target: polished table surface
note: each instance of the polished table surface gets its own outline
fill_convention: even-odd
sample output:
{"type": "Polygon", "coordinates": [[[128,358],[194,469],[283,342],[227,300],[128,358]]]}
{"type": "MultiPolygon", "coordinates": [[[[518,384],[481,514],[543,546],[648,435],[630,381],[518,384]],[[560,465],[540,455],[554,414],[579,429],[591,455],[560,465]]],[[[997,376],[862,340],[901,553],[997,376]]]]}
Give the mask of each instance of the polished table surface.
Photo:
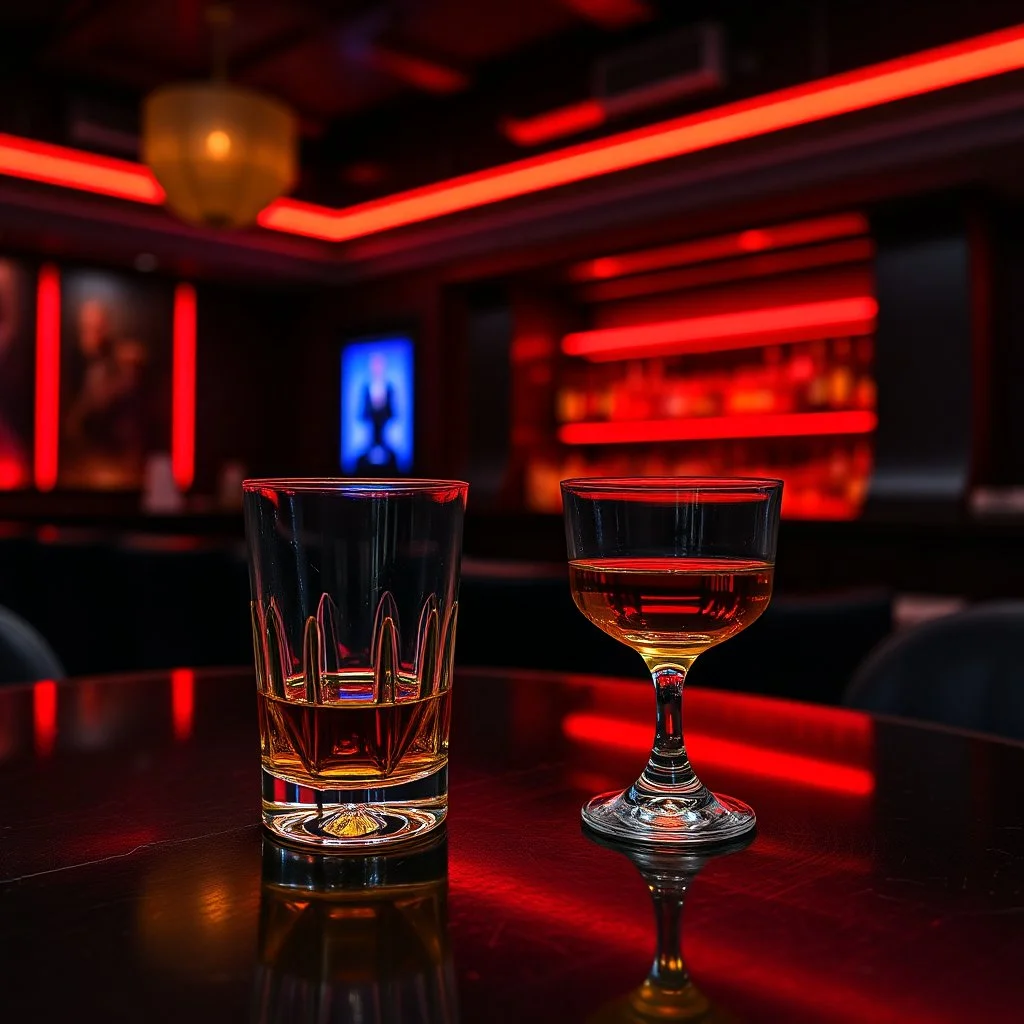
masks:
{"type": "MultiPolygon", "coordinates": [[[[360,872],[288,854],[264,839],[258,826],[258,749],[253,676],[248,669],[189,671],[0,688],[0,1015],[1,1019],[223,1022],[640,1020],[638,998],[655,953],[655,916],[646,879],[635,860],[591,840],[579,827],[579,806],[586,796],[630,783],[644,763],[653,731],[653,697],[640,669],[635,680],[599,680],[556,674],[459,670],[455,681],[449,819],[434,851],[406,858],[437,884],[365,891],[355,902],[327,903],[282,886],[282,866],[333,885],[360,872]]],[[[687,697],[687,734],[692,760],[706,782],[755,805],[759,834],[744,850],[661,868],[658,895],[689,880],[682,943],[693,985],[652,1019],[851,1022],[1012,1021],[1024,1020],[1024,747],[850,712],[694,688],[687,697]]],[[[362,875],[403,884],[401,857],[362,875]]]]}

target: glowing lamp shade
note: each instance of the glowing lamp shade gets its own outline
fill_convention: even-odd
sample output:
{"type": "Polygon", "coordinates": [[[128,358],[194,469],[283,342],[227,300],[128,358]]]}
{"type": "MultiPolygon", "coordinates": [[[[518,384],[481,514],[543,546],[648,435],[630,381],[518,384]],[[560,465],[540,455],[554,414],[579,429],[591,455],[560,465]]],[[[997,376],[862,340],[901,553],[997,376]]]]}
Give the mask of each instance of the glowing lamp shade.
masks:
{"type": "Polygon", "coordinates": [[[143,158],[166,193],[166,204],[184,221],[218,227],[241,227],[254,223],[260,210],[293,187],[297,172],[296,122],[292,113],[278,101],[228,84],[213,81],[170,85],[149,94],[143,105],[143,158]]]}

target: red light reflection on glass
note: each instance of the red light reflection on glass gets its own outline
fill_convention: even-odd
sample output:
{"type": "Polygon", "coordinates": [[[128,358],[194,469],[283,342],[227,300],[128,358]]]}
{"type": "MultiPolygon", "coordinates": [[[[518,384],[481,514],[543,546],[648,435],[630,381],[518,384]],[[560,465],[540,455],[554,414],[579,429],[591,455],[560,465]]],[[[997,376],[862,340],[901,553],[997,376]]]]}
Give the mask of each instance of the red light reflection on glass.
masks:
{"type": "MultiPolygon", "coordinates": [[[[870,796],[874,791],[874,773],[866,769],[834,762],[698,733],[687,733],[687,747],[695,761],[733,771],[784,781],[788,784],[825,789],[838,794],[860,797],[870,796]]],[[[652,735],[651,727],[608,716],[577,712],[566,716],[562,724],[564,734],[571,740],[613,748],[640,752],[649,751],[652,735]]]]}
{"type": "Polygon", "coordinates": [[[194,721],[194,699],[195,675],[193,669],[179,668],[171,671],[171,693],[172,721],[174,736],[179,741],[187,739],[192,733],[194,721]]]}
{"type": "Polygon", "coordinates": [[[57,686],[54,680],[40,680],[33,685],[33,718],[35,749],[38,754],[44,756],[49,755],[54,748],[57,732],[57,686]]]}

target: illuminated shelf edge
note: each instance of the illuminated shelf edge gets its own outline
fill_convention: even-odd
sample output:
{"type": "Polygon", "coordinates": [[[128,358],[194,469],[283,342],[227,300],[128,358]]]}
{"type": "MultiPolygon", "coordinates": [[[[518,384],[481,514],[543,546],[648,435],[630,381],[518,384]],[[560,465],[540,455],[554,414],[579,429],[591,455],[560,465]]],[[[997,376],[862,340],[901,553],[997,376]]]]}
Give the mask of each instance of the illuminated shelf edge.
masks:
{"type": "Polygon", "coordinates": [[[604,445],[677,441],[806,437],[869,434],[877,427],[877,416],[873,411],[863,410],[730,416],[699,417],[632,421],[600,421],[562,424],[558,430],[559,442],[568,445],[604,445]]]}
{"type": "Polygon", "coordinates": [[[561,344],[563,354],[595,361],[609,361],[657,355],[662,356],[705,353],[826,339],[838,336],[857,336],[871,334],[875,328],[878,306],[872,295],[748,310],[675,320],[574,332],[564,335],[561,344]]]}

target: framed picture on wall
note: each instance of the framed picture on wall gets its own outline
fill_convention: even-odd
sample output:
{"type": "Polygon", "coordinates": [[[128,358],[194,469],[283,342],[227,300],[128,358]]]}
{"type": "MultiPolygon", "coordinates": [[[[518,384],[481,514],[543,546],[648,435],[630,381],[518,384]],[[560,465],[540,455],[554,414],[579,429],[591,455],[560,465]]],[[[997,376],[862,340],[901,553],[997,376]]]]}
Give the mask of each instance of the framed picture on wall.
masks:
{"type": "Polygon", "coordinates": [[[151,454],[170,450],[170,386],[172,370],[173,287],[169,282],[92,269],[71,269],[61,272],[61,405],[58,486],[77,489],[128,490],[142,488],[146,458],[151,454]]]}
{"type": "Polygon", "coordinates": [[[414,396],[415,387],[414,346],[412,338],[402,333],[352,339],[343,345],[341,354],[340,449],[341,470],[347,475],[385,477],[406,474],[412,470],[415,443],[414,396]]]}
{"type": "Polygon", "coordinates": [[[28,267],[18,261],[0,256],[0,490],[14,490],[28,487],[31,483],[34,359],[34,311],[33,276],[28,267]]]}

